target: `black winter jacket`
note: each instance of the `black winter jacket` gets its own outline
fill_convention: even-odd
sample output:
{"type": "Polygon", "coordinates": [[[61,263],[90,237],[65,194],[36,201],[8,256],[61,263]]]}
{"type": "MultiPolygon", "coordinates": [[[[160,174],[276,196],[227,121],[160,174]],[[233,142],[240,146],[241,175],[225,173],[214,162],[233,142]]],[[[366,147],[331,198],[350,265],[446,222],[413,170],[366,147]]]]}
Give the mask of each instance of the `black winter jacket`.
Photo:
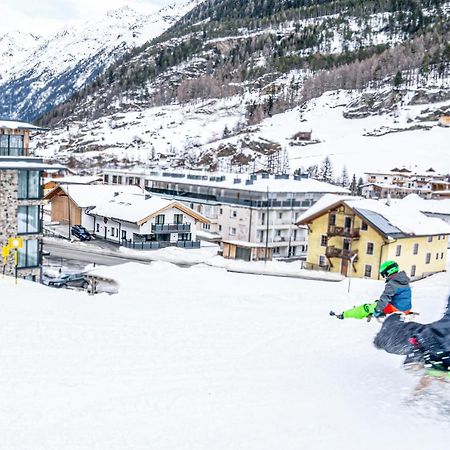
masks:
{"type": "Polygon", "coordinates": [[[374,344],[378,349],[382,349],[390,353],[406,355],[418,349],[425,355],[430,355],[435,359],[450,352],[450,297],[449,297],[445,313],[441,319],[435,322],[428,324],[422,324],[414,322],[403,322],[400,314],[393,314],[385,319],[381,329],[374,339],[374,344]],[[408,341],[409,338],[417,338],[418,344],[418,348],[408,341]]]}

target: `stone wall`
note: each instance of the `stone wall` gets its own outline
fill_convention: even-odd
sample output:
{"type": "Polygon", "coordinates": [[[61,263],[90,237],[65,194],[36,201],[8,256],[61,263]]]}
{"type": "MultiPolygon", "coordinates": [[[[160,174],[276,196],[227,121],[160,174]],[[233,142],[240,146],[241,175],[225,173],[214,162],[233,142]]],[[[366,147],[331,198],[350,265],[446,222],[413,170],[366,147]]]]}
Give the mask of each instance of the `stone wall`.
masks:
{"type": "MultiPolygon", "coordinates": [[[[42,201],[36,201],[18,200],[18,172],[14,170],[0,170],[0,247],[8,244],[8,238],[17,236],[18,226],[18,205],[41,205],[42,201]]],[[[31,269],[18,269],[18,276],[23,277],[35,277],[39,281],[40,273],[40,268],[35,268],[31,269]]],[[[10,253],[5,269],[5,275],[15,276],[15,268],[13,252],[10,253]]],[[[41,235],[22,236],[24,240],[31,239],[42,239],[41,235]]],[[[0,262],[3,273],[4,261],[1,257],[0,262]]]]}

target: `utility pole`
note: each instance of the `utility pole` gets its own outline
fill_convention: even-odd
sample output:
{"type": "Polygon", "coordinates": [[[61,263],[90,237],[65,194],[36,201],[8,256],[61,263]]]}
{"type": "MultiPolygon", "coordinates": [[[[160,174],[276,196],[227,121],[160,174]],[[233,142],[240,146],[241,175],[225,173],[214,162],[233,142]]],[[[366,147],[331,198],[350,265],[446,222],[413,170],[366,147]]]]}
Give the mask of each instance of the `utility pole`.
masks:
{"type": "Polygon", "coordinates": [[[269,188],[267,185],[267,197],[266,220],[266,233],[265,252],[265,263],[267,262],[268,256],[268,248],[269,228],[269,188]]]}

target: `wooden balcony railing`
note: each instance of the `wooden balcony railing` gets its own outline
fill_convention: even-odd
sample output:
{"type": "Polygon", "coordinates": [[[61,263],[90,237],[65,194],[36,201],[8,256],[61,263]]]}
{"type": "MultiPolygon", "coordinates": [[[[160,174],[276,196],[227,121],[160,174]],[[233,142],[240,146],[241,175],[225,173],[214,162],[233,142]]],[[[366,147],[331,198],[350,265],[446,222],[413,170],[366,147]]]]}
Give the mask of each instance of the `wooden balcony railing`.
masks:
{"type": "Polygon", "coordinates": [[[329,258],[336,258],[349,259],[349,260],[355,256],[356,256],[355,261],[357,258],[358,251],[356,250],[347,250],[335,247],[336,246],[328,246],[326,249],[326,256],[329,258]]]}
{"type": "Polygon", "coordinates": [[[351,228],[341,227],[334,225],[329,225],[328,228],[328,235],[333,236],[341,236],[350,238],[354,239],[358,239],[360,236],[360,229],[358,228],[351,228]]]}

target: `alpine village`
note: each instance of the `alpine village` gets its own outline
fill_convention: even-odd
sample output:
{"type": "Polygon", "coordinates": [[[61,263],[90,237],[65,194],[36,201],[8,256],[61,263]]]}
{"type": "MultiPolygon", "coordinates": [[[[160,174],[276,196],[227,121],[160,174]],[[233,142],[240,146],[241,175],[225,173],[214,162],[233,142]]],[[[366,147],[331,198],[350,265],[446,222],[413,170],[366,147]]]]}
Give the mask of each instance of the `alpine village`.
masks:
{"type": "Polygon", "coordinates": [[[450,427],[450,276],[450,3],[446,0],[155,0],[88,4],[82,0],[5,6],[6,29],[0,31],[0,158],[1,336],[2,449],[176,449],[197,450],[382,449],[446,449],[450,427]]]}

